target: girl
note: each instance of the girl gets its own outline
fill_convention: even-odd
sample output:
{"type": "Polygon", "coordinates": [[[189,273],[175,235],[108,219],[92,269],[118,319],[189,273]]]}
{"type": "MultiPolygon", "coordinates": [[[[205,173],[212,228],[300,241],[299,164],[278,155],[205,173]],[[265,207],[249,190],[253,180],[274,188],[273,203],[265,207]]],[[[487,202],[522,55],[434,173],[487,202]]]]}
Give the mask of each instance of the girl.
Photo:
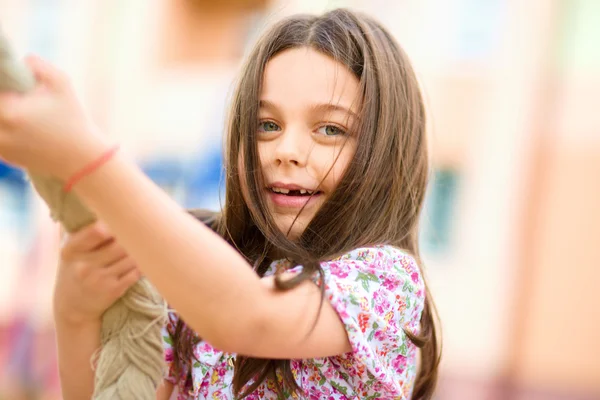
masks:
{"type": "Polygon", "coordinates": [[[143,273],[177,311],[164,330],[169,373],[156,398],[168,399],[175,386],[179,399],[283,398],[340,399],[430,399],[435,387],[439,357],[432,302],[418,265],[417,227],[428,175],[424,109],[417,82],[407,58],[386,30],[368,16],[337,9],[322,16],[293,16],[272,27],[259,41],[245,65],[232,104],[228,136],[225,204],[220,214],[192,213],[205,224],[190,216],[142,174],[133,163],[113,150],[83,113],[65,77],[53,67],[33,57],[28,60],[41,85],[28,96],[3,96],[0,103],[0,155],[16,165],[46,172],[75,183],[74,190],[103,222],[69,237],[64,244],[55,294],[56,322],[65,399],[90,397],[93,381],[88,359],[99,344],[100,314],[143,273]]]}

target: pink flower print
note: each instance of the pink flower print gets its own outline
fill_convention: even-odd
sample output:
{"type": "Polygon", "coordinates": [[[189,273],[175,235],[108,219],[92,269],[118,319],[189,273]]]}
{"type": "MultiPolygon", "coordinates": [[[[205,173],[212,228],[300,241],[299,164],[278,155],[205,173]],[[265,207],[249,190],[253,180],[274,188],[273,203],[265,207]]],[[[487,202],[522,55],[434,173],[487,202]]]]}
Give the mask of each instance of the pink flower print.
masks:
{"type": "Polygon", "coordinates": [[[208,353],[208,352],[212,353],[214,352],[214,348],[209,344],[206,342],[204,342],[198,346],[197,347],[198,353],[202,354],[203,353],[208,353]]]}
{"type": "Polygon", "coordinates": [[[328,264],[329,270],[331,274],[340,278],[345,278],[349,275],[349,271],[345,263],[341,263],[333,262],[328,264]]]}
{"type": "Polygon", "coordinates": [[[361,272],[368,273],[366,274],[372,275],[377,277],[378,275],[381,271],[380,270],[376,264],[366,264],[364,268],[361,268],[361,272]]]}
{"type": "Polygon", "coordinates": [[[222,366],[221,366],[217,369],[219,377],[221,377],[221,378],[225,376],[227,372],[227,368],[226,364],[222,366]]]}
{"type": "Polygon", "coordinates": [[[164,352],[165,361],[168,363],[173,362],[174,357],[173,350],[172,348],[166,348],[164,351],[164,352]]]}
{"type": "Polygon", "coordinates": [[[400,281],[395,275],[391,274],[385,274],[387,275],[383,278],[382,283],[383,287],[390,291],[394,291],[397,289],[401,282],[400,281]]]}
{"type": "Polygon", "coordinates": [[[380,329],[376,331],[374,335],[374,338],[379,341],[384,341],[386,337],[385,333],[387,333],[383,330],[380,329]]]}
{"type": "MultiPolygon", "coordinates": [[[[334,376],[335,372],[335,369],[330,363],[327,368],[323,373],[324,377],[328,379],[332,379],[334,376]]],[[[318,369],[316,372],[318,373],[318,369]]]]}
{"type": "Polygon", "coordinates": [[[406,367],[407,363],[407,359],[404,355],[400,354],[392,360],[392,367],[399,372],[402,373],[406,367]]]}
{"type": "MultiPolygon", "coordinates": [[[[330,387],[329,386],[325,386],[319,389],[322,395],[329,396],[331,396],[332,395],[332,391],[330,387]]],[[[329,398],[331,397],[327,397],[329,398]]]]}
{"type": "Polygon", "coordinates": [[[380,291],[376,291],[373,295],[374,296],[375,308],[377,314],[381,315],[385,314],[385,312],[391,308],[390,303],[387,297],[380,291]]]}
{"type": "Polygon", "coordinates": [[[376,313],[376,314],[381,315],[385,314],[387,309],[384,305],[379,304],[375,304],[374,309],[376,313]]]}
{"type": "Polygon", "coordinates": [[[419,274],[417,272],[413,272],[411,275],[411,278],[412,280],[415,284],[419,282],[419,274]]]}
{"type": "Polygon", "coordinates": [[[348,319],[349,315],[346,310],[345,308],[342,308],[338,310],[338,314],[341,319],[344,320],[348,319]]]}

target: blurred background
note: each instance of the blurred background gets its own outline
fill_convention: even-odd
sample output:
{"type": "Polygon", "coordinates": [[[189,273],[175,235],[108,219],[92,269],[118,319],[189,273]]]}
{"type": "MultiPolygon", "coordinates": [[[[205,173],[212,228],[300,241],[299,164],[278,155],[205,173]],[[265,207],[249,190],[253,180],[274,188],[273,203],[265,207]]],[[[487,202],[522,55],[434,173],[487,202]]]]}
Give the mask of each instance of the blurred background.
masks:
{"type": "MultiPolygon", "coordinates": [[[[368,12],[384,22],[410,55],[421,81],[429,110],[433,171],[423,219],[422,246],[430,285],[441,317],[444,343],[442,369],[437,399],[600,399],[600,79],[600,0],[139,0],[0,0],[0,25],[21,55],[31,51],[48,58],[68,72],[93,116],[106,133],[122,142],[151,178],[185,207],[219,208],[222,136],[227,102],[243,56],[260,31],[279,18],[297,12],[321,12],[341,5],[368,12]]],[[[20,172],[0,163],[0,399],[60,399],[53,331],[51,296],[58,249],[58,228],[20,172]]]]}

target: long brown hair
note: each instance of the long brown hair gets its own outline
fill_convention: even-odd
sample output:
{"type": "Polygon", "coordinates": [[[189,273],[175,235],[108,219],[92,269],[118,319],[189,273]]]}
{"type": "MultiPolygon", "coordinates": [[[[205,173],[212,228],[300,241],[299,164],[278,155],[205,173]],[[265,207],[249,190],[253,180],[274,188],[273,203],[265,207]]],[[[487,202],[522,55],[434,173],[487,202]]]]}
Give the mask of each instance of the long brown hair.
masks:
{"type": "MultiPolygon", "coordinates": [[[[192,212],[210,226],[243,254],[259,275],[263,277],[271,260],[269,256],[274,248],[297,264],[304,265],[302,273],[287,281],[276,279],[277,288],[288,291],[316,273],[323,274],[319,263],[360,247],[381,244],[391,245],[409,252],[422,267],[418,243],[418,223],[429,175],[425,110],[418,83],[408,58],[389,33],[376,21],[365,15],[343,9],[336,9],[321,16],[299,15],[289,17],[276,24],[261,37],[249,56],[241,74],[230,111],[226,152],[226,191],[223,211],[218,214],[192,212]],[[359,138],[356,153],[335,191],[317,213],[298,240],[292,241],[279,231],[270,216],[262,194],[265,186],[260,168],[255,136],[258,118],[259,97],[265,66],[270,59],[286,50],[303,46],[316,50],[343,64],[359,79],[361,97],[358,122],[354,128],[359,138]],[[243,168],[237,165],[243,150],[243,168]],[[248,190],[244,199],[241,181],[248,190]]],[[[420,349],[420,364],[412,399],[431,399],[435,388],[440,354],[435,322],[435,310],[430,293],[427,289],[419,336],[408,335],[420,349]]],[[[301,391],[293,377],[289,360],[271,360],[236,356],[233,385],[236,396],[244,397],[253,391],[267,378],[272,378],[281,394],[284,390],[301,391]],[[276,378],[276,372],[283,374],[282,383],[276,378]]],[[[193,358],[193,345],[199,340],[180,320],[174,332],[175,364],[180,370],[193,358]]]]}

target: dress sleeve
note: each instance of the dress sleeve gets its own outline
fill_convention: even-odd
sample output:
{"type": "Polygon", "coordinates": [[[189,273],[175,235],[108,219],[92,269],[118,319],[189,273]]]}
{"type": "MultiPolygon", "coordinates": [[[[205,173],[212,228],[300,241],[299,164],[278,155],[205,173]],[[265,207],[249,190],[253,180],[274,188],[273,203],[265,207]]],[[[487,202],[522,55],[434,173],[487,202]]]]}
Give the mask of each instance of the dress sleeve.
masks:
{"type": "Polygon", "coordinates": [[[408,398],[416,372],[416,360],[417,348],[406,335],[405,330],[415,334],[419,333],[420,320],[424,305],[425,288],[419,269],[414,259],[406,253],[391,247],[381,247],[358,249],[338,259],[323,264],[326,296],[344,324],[352,349],[350,353],[329,359],[328,367],[333,371],[323,371],[325,376],[336,376],[337,390],[349,394],[353,392],[360,398],[371,396],[378,398],[408,398]]]}

